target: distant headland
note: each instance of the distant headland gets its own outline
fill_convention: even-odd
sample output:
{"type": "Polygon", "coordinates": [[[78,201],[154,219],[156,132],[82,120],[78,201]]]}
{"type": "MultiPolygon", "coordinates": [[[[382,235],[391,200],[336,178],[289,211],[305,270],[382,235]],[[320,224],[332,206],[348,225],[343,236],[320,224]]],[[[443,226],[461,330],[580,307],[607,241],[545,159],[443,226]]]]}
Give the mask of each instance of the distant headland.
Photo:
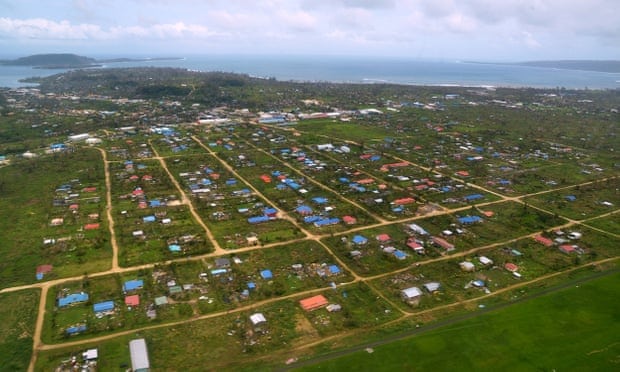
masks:
{"type": "Polygon", "coordinates": [[[616,60],[545,60],[541,61],[510,62],[504,63],[497,63],[474,61],[467,61],[467,63],[487,64],[510,65],[547,68],[573,70],[589,71],[609,73],[620,73],[620,61],[616,60]]]}
{"type": "Polygon", "coordinates": [[[101,67],[103,63],[137,62],[171,60],[179,60],[183,58],[175,57],[147,58],[120,58],[102,59],[98,60],[93,58],[67,53],[59,53],[55,54],[40,54],[32,55],[11,60],[0,60],[0,65],[13,66],[31,66],[36,69],[59,69],[86,68],[101,67]]]}

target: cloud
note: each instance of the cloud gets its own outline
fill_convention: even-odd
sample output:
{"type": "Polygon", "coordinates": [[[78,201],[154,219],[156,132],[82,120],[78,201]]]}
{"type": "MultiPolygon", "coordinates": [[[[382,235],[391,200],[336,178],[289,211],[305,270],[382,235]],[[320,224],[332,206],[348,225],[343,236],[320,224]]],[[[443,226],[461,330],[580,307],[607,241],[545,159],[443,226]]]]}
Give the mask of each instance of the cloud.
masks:
{"type": "Polygon", "coordinates": [[[105,29],[96,24],[73,24],[65,20],[58,22],[42,18],[26,19],[20,19],[0,18],[0,34],[4,38],[27,39],[68,40],[82,40],[89,39],[100,40],[123,39],[127,37],[133,37],[151,39],[178,39],[187,37],[201,39],[217,36],[224,36],[224,34],[211,31],[207,26],[192,24],[187,24],[183,22],[156,24],[145,26],[114,26],[105,29]]]}

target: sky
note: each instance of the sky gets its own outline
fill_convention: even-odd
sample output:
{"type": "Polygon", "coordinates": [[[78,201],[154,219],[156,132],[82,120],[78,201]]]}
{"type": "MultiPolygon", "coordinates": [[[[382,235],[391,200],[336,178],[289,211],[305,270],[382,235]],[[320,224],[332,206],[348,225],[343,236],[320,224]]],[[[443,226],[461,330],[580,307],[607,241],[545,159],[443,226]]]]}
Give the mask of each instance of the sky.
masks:
{"type": "Polygon", "coordinates": [[[521,61],[556,59],[620,59],[620,0],[263,0],[0,0],[0,56],[19,56],[38,53],[73,53],[91,56],[124,56],[128,55],[181,56],[201,54],[332,55],[403,57],[413,59],[434,60],[521,61]]]}

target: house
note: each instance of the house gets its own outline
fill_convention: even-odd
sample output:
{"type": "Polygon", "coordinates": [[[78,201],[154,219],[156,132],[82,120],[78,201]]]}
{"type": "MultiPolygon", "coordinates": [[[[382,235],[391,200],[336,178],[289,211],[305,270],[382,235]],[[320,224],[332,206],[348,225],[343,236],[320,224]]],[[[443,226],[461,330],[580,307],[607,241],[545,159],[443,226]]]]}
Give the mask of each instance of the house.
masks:
{"type": "Polygon", "coordinates": [[[515,272],[519,269],[517,265],[509,262],[510,263],[506,263],[504,266],[505,269],[511,272],[515,272]]]}
{"type": "Polygon", "coordinates": [[[132,371],[139,372],[146,372],[150,370],[150,366],[147,348],[146,343],[144,338],[137,339],[129,341],[129,346],[131,363],[132,371]]]}
{"type": "Polygon", "coordinates": [[[355,235],[352,240],[353,243],[357,245],[365,245],[368,241],[368,239],[361,235],[355,235]]]}
{"type": "Polygon", "coordinates": [[[96,303],[93,305],[93,309],[95,313],[101,313],[114,310],[114,302],[112,301],[105,301],[103,302],[96,303]]]}
{"type": "Polygon", "coordinates": [[[166,305],[168,302],[167,297],[165,296],[159,296],[161,297],[156,297],[154,300],[155,305],[158,306],[166,305]]]}
{"type": "Polygon", "coordinates": [[[566,197],[565,195],[565,200],[570,201],[568,202],[573,202],[577,199],[575,195],[567,195],[566,197]]]}
{"type": "Polygon", "coordinates": [[[98,349],[96,348],[92,349],[89,349],[82,353],[82,358],[86,361],[93,361],[97,359],[98,359],[98,349]]]}
{"type": "Polygon", "coordinates": [[[481,194],[472,194],[464,197],[464,199],[466,202],[470,202],[476,200],[484,198],[485,197],[481,194]]]}
{"type": "Polygon", "coordinates": [[[380,243],[386,243],[392,240],[389,234],[383,233],[376,236],[376,240],[380,243]]]}
{"type": "Polygon", "coordinates": [[[336,265],[331,265],[328,267],[330,275],[337,275],[341,273],[341,272],[340,268],[336,265]]]}
{"type": "Polygon", "coordinates": [[[577,246],[568,244],[564,244],[559,246],[559,250],[564,253],[569,254],[574,253],[576,250],[577,246]]]}
{"type": "Polygon", "coordinates": [[[315,295],[317,296],[310,297],[299,301],[302,308],[306,311],[312,311],[323,307],[328,305],[328,300],[322,295],[315,295]]]}
{"type": "Polygon", "coordinates": [[[260,272],[261,277],[266,280],[272,279],[273,277],[273,275],[271,271],[272,270],[266,269],[260,272]]]}
{"type": "Polygon", "coordinates": [[[303,216],[307,216],[312,214],[313,212],[312,208],[310,206],[304,205],[299,205],[295,210],[297,213],[303,216]]]}
{"type": "Polygon", "coordinates": [[[418,242],[414,239],[408,239],[406,245],[415,252],[419,254],[424,254],[425,252],[424,247],[418,242]]]}
{"type": "Polygon", "coordinates": [[[66,334],[71,335],[73,335],[79,333],[84,332],[87,330],[87,326],[85,325],[78,325],[76,326],[72,326],[65,329],[66,334]]]}
{"type": "Polygon", "coordinates": [[[437,291],[441,288],[441,284],[438,282],[428,282],[430,283],[425,283],[423,286],[426,291],[430,293],[433,293],[437,291]]]}
{"type": "Polygon", "coordinates": [[[316,197],[312,198],[312,201],[317,204],[321,205],[322,204],[326,204],[328,201],[328,199],[324,197],[316,197]]]}
{"type": "Polygon", "coordinates": [[[467,272],[474,271],[475,269],[475,267],[473,263],[468,261],[464,261],[459,263],[460,269],[467,272]]]}
{"type": "Polygon", "coordinates": [[[169,251],[172,252],[180,252],[182,250],[180,245],[176,244],[170,244],[168,247],[169,251]]]}
{"type": "Polygon", "coordinates": [[[402,260],[406,259],[407,255],[403,252],[399,250],[394,250],[393,254],[398,260],[402,260]]]}
{"type": "Polygon", "coordinates": [[[417,303],[422,295],[422,291],[417,287],[410,287],[400,291],[401,297],[403,300],[411,304],[416,303],[417,303]]]}
{"type": "Polygon", "coordinates": [[[480,222],[482,222],[482,218],[478,216],[463,216],[465,217],[460,217],[457,219],[459,223],[464,225],[468,225],[480,222]]]}
{"type": "Polygon", "coordinates": [[[432,242],[436,245],[440,247],[445,249],[447,251],[451,251],[455,249],[454,245],[450,243],[444,239],[440,237],[433,236],[432,238],[432,242]]]}
{"type": "Polygon", "coordinates": [[[534,238],[536,241],[537,242],[542,244],[547,247],[549,247],[553,245],[553,241],[549,238],[547,238],[541,235],[536,235],[534,238]]]}
{"type": "Polygon", "coordinates": [[[410,197],[407,197],[403,198],[397,199],[392,202],[392,204],[399,206],[415,203],[415,199],[410,197]]]}
{"type": "Polygon", "coordinates": [[[246,243],[250,246],[258,245],[259,244],[259,240],[257,236],[247,236],[246,239],[246,243]]]}
{"type": "Polygon", "coordinates": [[[42,280],[44,276],[52,271],[53,266],[49,264],[45,264],[37,266],[36,271],[36,279],[38,280],[42,280]]]}
{"type": "Polygon", "coordinates": [[[218,268],[226,268],[230,267],[231,264],[230,259],[224,257],[220,257],[215,259],[215,266],[218,268]]]}
{"type": "Polygon", "coordinates": [[[99,229],[100,225],[99,223],[90,223],[85,225],[84,226],[84,230],[94,230],[99,229]]]}
{"type": "Polygon", "coordinates": [[[126,296],[125,299],[125,304],[128,306],[132,306],[134,307],[139,305],[140,303],[140,299],[139,295],[135,294],[135,295],[126,296]]]}
{"type": "Polygon", "coordinates": [[[156,217],[153,215],[149,215],[151,216],[147,216],[143,217],[143,222],[145,223],[154,222],[156,221],[156,217]]]}
{"type": "Polygon", "coordinates": [[[264,215],[263,216],[259,216],[251,217],[247,219],[248,223],[252,224],[256,224],[266,222],[267,222],[271,219],[268,216],[264,215]]]}
{"type": "Polygon", "coordinates": [[[252,324],[253,327],[259,327],[265,325],[267,321],[265,317],[262,313],[255,313],[251,315],[250,315],[249,319],[252,324]]]}
{"type": "Polygon", "coordinates": [[[339,224],[340,220],[339,218],[322,218],[324,219],[319,218],[319,219],[314,221],[313,223],[315,227],[321,227],[326,226],[339,224]]]}
{"type": "Polygon", "coordinates": [[[347,225],[351,225],[356,224],[357,221],[355,217],[347,215],[346,215],[342,217],[343,222],[347,225]]]}
{"type": "Polygon", "coordinates": [[[123,291],[127,292],[135,290],[140,289],[142,288],[144,284],[143,280],[139,279],[135,280],[126,281],[123,286],[123,291]]]}
{"type": "Polygon", "coordinates": [[[80,293],[70,294],[64,297],[58,299],[58,307],[64,307],[79,303],[87,302],[90,296],[86,293],[82,292],[80,293]]]}
{"type": "Polygon", "coordinates": [[[326,308],[327,311],[330,312],[337,312],[342,310],[342,306],[338,304],[329,304],[326,308]]]}
{"type": "Polygon", "coordinates": [[[492,265],[493,263],[493,261],[485,256],[480,256],[478,259],[481,264],[486,266],[487,265],[492,265]]]}
{"type": "Polygon", "coordinates": [[[421,235],[428,235],[428,233],[425,229],[418,225],[414,223],[412,223],[407,226],[409,230],[410,230],[414,233],[421,235]]]}

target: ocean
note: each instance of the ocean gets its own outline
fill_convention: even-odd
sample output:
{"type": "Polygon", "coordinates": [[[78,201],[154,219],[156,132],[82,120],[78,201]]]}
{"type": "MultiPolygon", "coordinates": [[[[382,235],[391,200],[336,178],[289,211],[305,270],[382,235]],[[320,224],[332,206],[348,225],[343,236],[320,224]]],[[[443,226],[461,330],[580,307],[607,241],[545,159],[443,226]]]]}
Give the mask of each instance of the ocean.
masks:
{"type": "MultiPolygon", "coordinates": [[[[412,60],[392,58],[315,56],[274,56],[194,55],[174,60],[161,60],[111,63],[105,64],[103,68],[139,67],[145,66],[182,68],[191,70],[232,72],[267,78],[271,77],[284,81],[375,83],[390,83],[416,85],[476,86],[553,88],[562,87],[569,89],[620,89],[620,74],[500,64],[486,64],[452,61],[434,61],[412,60]]],[[[67,70],[47,70],[21,66],[0,66],[0,87],[17,87],[29,85],[18,81],[21,79],[34,76],[48,76],[60,73],[67,70]]],[[[91,56],[98,59],[113,58],[119,56],[91,56]]],[[[145,58],[142,56],[128,56],[132,58],[145,58]]]]}

